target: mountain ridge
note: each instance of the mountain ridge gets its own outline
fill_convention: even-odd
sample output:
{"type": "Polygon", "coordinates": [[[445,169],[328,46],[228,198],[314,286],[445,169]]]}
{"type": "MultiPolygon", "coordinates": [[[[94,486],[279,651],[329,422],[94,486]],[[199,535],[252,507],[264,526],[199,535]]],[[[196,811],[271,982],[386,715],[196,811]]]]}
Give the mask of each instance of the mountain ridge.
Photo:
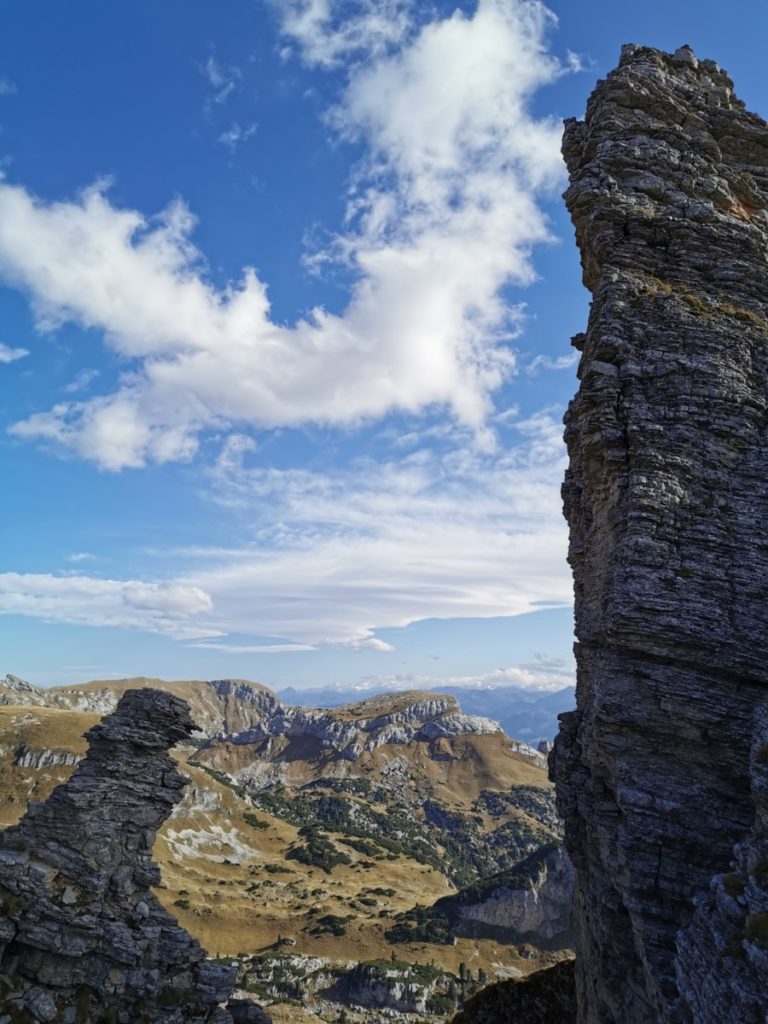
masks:
{"type": "Polygon", "coordinates": [[[396,688],[325,687],[304,690],[293,687],[274,690],[257,682],[240,679],[201,680],[166,680],[145,676],[108,680],[92,680],[86,683],[52,687],[36,686],[9,674],[0,684],[0,703],[24,703],[105,712],[113,709],[118,695],[128,688],[152,686],[167,690],[190,702],[204,728],[217,734],[232,734],[249,728],[254,721],[252,712],[268,704],[270,695],[277,702],[290,706],[328,709],[365,703],[377,697],[390,694],[393,701],[400,695],[422,694],[426,700],[437,695],[456,697],[463,713],[494,720],[510,736],[535,747],[540,739],[552,740],[558,729],[557,715],[574,707],[576,689],[567,686],[557,691],[533,691],[519,687],[500,686],[494,687],[450,686],[411,690],[396,688]]]}

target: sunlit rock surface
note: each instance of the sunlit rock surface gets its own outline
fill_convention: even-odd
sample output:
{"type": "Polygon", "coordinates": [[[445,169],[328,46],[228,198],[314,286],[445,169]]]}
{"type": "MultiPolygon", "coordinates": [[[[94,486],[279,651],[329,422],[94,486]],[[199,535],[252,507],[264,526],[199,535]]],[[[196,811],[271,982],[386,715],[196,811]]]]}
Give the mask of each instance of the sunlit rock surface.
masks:
{"type": "Polygon", "coordinates": [[[765,737],[765,703],[768,696],[768,321],[768,125],[737,100],[729,75],[685,46],[672,55],[627,45],[617,70],[596,86],[583,121],[567,121],[563,149],[571,179],[565,198],[575,226],[586,286],[594,293],[588,329],[573,342],[581,350],[580,389],[565,418],[570,465],[563,490],[575,584],[578,675],[577,711],[564,716],[551,762],[577,882],[575,915],[579,1024],[762,1023],[768,1006],[765,737]]]}

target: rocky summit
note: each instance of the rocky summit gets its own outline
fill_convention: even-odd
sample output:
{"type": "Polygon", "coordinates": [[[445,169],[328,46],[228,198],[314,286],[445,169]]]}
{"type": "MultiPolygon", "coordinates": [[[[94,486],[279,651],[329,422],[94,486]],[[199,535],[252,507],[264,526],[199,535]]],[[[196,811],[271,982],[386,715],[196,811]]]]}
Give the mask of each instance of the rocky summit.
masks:
{"type": "Polygon", "coordinates": [[[587,332],[573,340],[581,352],[580,389],[565,418],[570,464],[563,490],[575,584],[578,678],[576,711],[564,716],[551,763],[577,882],[575,914],[579,1024],[747,1024],[764,1020],[768,998],[768,886],[766,832],[766,701],[768,697],[768,546],[765,539],[768,503],[768,125],[737,99],[729,76],[711,60],[699,60],[687,45],[672,54],[632,45],[623,48],[619,67],[599,83],[588,104],[585,121],[567,121],[563,149],[571,180],[565,198],[576,229],[586,285],[594,294],[587,332]]]}
{"type": "Polygon", "coordinates": [[[46,802],[32,803],[20,823],[0,833],[0,1020],[5,1024],[60,1024],[160,1022],[167,1024],[230,1024],[234,1021],[266,1021],[256,1005],[235,1001],[230,1012],[219,1007],[232,993],[234,970],[208,961],[204,950],[160,904],[149,888],[160,882],[160,870],[151,858],[155,834],[178,802],[187,781],[167,754],[168,748],[189,737],[194,727],[186,704],[169,693],[146,689],[126,692],[113,713],[88,731],[89,750],[70,779],[53,791],[46,802]]]}

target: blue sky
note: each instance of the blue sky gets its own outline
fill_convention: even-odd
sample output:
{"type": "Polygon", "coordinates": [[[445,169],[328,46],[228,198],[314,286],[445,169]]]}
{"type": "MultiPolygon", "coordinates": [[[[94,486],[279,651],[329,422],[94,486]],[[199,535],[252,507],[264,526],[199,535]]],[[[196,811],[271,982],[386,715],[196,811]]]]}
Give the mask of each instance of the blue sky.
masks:
{"type": "Polygon", "coordinates": [[[308,0],[97,4],[92,0],[5,2],[0,55],[0,362],[4,480],[0,617],[4,669],[44,684],[137,673],[180,678],[246,676],[272,685],[377,682],[424,686],[465,679],[557,689],[572,677],[570,583],[558,489],[564,465],[560,420],[577,382],[568,338],[584,326],[588,306],[567,216],[561,206],[560,120],[581,114],[595,80],[615,65],[621,43],[631,41],[672,49],[685,42],[728,68],[749,108],[768,112],[763,50],[768,8],[757,2],[715,3],[525,3],[520,0],[419,4],[401,0],[308,0]]]}

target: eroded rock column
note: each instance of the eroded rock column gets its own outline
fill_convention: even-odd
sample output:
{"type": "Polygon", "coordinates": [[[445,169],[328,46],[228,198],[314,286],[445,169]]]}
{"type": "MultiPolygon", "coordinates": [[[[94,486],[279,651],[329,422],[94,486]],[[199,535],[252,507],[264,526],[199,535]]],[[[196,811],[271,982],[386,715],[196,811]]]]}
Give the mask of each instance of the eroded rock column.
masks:
{"type": "MultiPolygon", "coordinates": [[[[730,968],[704,924],[714,876],[731,873],[735,845],[742,843],[741,879],[723,883],[729,900],[747,892],[757,908],[768,876],[757,877],[751,851],[760,828],[754,794],[756,715],[768,694],[768,124],[743,108],[726,73],[685,46],[672,55],[627,45],[618,68],[596,87],[583,120],[567,124],[563,149],[571,180],[565,198],[575,226],[586,286],[594,293],[588,329],[573,342],[582,352],[579,391],[565,418],[570,464],[563,490],[575,584],[578,679],[577,711],[565,717],[551,761],[570,854],[576,868],[577,986],[580,1024],[722,1023],[711,1014],[712,998],[696,998],[698,983],[677,953],[678,933],[689,926],[696,906],[700,920],[680,950],[692,951],[726,996],[730,968]]],[[[748,943],[758,950],[758,921],[737,936],[725,956],[749,957],[748,943]]],[[[746,993],[743,1014],[760,1013],[746,993]]]]}
{"type": "Polygon", "coordinates": [[[254,1005],[234,1004],[227,1010],[219,1007],[232,991],[235,970],[207,961],[205,952],[161,905],[149,888],[160,883],[160,871],[151,858],[155,834],[180,798],[187,781],[166,752],[194,729],[186,703],[160,690],[127,691],[112,714],[86,733],[90,749],[71,778],[42,803],[32,804],[19,824],[0,833],[0,1021],[21,1024],[52,1022],[61,1024],[133,1024],[151,1022],[175,1024],[225,1024],[250,1019],[266,1021],[254,1005]]]}

